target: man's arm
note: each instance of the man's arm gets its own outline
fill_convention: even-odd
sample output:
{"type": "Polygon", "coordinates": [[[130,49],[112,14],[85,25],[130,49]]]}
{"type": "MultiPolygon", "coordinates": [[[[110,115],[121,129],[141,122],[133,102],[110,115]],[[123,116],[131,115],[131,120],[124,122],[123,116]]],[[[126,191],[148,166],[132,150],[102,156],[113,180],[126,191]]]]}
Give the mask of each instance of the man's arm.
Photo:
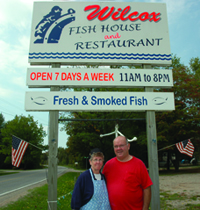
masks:
{"type": "Polygon", "coordinates": [[[143,209],[141,210],[148,210],[149,208],[150,203],[151,199],[151,186],[147,187],[147,188],[143,190],[143,199],[144,201],[143,205],[143,209]]]}

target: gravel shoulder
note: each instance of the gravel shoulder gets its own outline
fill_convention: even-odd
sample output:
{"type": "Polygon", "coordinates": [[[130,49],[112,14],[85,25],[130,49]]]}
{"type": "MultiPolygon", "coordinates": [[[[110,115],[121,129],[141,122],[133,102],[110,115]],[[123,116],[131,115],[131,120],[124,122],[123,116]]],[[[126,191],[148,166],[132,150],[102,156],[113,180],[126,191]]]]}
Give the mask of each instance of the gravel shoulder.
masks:
{"type": "Polygon", "coordinates": [[[179,194],[180,197],[185,197],[188,199],[180,200],[168,200],[167,203],[171,205],[173,208],[180,209],[186,209],[186,204],[200,204],[200,173],[198,170],[197,172],[191,173],[182,174],[170,175],[165,175],[159,176],[159,180],[160,192],[166,192],[170,194],[179,194]],[[197,198],[196,200],[190,198],[194,196],[198,197],[197,198]]]}

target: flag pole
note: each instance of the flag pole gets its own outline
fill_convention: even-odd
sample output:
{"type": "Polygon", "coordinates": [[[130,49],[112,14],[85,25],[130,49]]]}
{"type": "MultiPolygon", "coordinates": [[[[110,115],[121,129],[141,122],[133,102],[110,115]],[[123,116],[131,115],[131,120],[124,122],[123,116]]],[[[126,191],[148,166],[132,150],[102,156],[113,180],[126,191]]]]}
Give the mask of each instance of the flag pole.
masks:
{"type": "Polygon", "coordinates": [[[173,146],[176,144],[172,144],[172,145],[159,149],[158,151],[160,151],[173,146]]]}
{"type": "MultiPolygon", "coordinates": [[[[173,146],[177,144],[176,142],[175,144],[173,144],[169,146],[159,149],[158,151],[160,151],[173,146]]],[[[194,137],[190,138],[188,139],[194,139],[192,138],[194,137]]],[[[180,142],[181,142],[181,141],[180,140],[180,142]]],[[[179,143],[179,142],[178,141],[178,143],[179,143]]]]}
{"type": "Polygon", "coordinates": [[[11,134],[13,136],[24,141],[37,148],[43,151],[45,149],[42,149],[32,144],[31,143],[24,140],[16,136],[11,134]]]}

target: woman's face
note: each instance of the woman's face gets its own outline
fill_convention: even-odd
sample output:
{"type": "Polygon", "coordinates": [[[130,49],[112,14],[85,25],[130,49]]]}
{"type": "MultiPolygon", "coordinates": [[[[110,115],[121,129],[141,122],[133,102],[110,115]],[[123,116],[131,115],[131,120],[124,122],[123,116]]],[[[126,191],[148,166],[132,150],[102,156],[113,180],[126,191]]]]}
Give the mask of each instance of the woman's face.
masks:
{"type": "Polygon", "coordinates": [[[93,173],[97,173],[98,174],[101,169],[103,165],[103,157],[97,156],[95,156],[91,159],[93,160],[89,160],[93,173]]]}

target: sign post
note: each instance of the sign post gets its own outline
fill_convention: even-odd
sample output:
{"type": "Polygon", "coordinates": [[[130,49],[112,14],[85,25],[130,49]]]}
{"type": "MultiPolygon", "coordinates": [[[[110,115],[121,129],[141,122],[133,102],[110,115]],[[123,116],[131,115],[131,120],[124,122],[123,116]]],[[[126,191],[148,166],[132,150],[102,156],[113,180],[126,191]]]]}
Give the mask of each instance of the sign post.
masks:
{"type": "MultiPolygon", "coordinates": [[[[58,127],[59,111],[49,111],[49,120],[48,139],[49,148],[48,167],[48,209],[51,210],[57,210],[57,164],[58,160],[57,160],[58,140],[58,127]]],[[[58,87],[51,87],[50,91],[58,91],[61,89],[58,87]]],[[[61,65],[59,64],[52,64],[52,68],[58,67],[61,65]]]]}
{"type": "MultiPolygon", "coordinates": [[[[151,188],[152,193],[151,204],[151,209],[159,210],[160,208],[160,200],[159,181],[159,175],[158,162],[157,143],[157,137],[156,124],[155,111],[154,111],[148,110],[150,111],[146,111],[146,123],[147,139],[148,157],[149,173],[151,178],[153,182],[153,184],[151,188]]],[[[153,88],[151,87],[145,87],[145,92],[153,92],[153,88]]],[[[148,65],[144,65],[144,69],[151,67],[148,65]]]]}

